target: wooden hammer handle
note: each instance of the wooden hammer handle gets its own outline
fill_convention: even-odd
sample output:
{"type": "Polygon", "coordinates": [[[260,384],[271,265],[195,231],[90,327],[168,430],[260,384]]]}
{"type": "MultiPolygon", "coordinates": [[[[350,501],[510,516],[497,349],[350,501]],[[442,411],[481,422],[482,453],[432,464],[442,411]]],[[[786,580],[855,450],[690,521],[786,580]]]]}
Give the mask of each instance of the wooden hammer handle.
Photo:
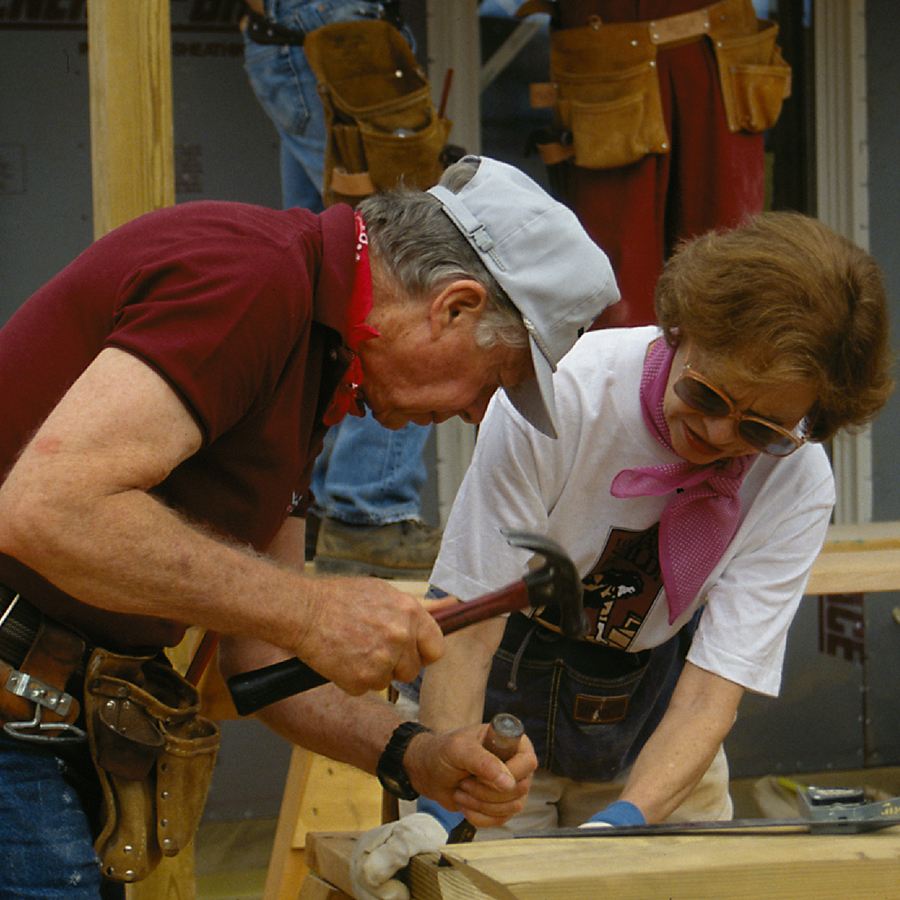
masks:
{"type": "MultiPolygon", "coordinates": [[[[484,747],[505,762],[512,758],[517,751],[524,731],[521,721],[512,714],[504,713],[498,713],[492,719],[484,740],[484,747]]],[[[477,829],[468,820],[464,819],[451,830],[448,836],[448,844],[472,842],[477,829]]]]}
{"type": "Polygon", "coordinates": [[[527,584],[522,580],[479,597],[469,602],[459,603],[449,607],[435,610],[431,613],[445,635],[452,633],[464,627],[504,613],[525,609],[530,605],[530,601],[527,584]]]}
{"type": "Polygon", "coordinates": [[[498,713],[493,718],[489,726],[484,742],[484,747],[505,762],[512,758],[518,750],[524,728],[520,720],[514,715],[507,713],[498,713]]]}

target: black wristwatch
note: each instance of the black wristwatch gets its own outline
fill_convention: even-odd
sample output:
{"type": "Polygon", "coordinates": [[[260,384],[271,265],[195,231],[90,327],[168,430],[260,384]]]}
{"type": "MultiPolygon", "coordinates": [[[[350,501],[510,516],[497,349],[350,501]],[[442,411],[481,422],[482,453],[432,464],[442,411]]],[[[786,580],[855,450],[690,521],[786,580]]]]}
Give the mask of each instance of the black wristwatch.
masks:
{"type": "Polygon", "coordinates": [[[403,764],[403,757],[410,742],[415,735],[432,730],[416,722],[409,721],[401,724],[395,729],[380,758],[376,770],[377,777],[385,790],[402,800],[414,800],[420,795],[412,786],[403,764]]]}

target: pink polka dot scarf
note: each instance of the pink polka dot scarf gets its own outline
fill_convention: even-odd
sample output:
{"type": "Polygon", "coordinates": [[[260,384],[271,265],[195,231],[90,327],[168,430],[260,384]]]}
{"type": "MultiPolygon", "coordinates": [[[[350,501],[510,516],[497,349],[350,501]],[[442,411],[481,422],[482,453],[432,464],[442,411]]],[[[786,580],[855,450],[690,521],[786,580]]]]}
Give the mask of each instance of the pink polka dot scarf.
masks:
{"type": "MultiPolygon", "coordinates": [[[[669,624],[673,623],[687,609],[734,536],[739,522],[741,507],[738,490],[756,454],[719,461],[709,466],[700,466],[684,461],[661,465],[622,470],[613,480],[611,494],[620,498],[674,494],[661,514],[659,535],[659,556],[669,607],[669,624]]],[[[663,399],[675,351],[661,338],[652,344],[645,360],[640,389],[642,414],[647,428],[660,444],[673,451],[669,429],[663,411],[663,399]]]]}

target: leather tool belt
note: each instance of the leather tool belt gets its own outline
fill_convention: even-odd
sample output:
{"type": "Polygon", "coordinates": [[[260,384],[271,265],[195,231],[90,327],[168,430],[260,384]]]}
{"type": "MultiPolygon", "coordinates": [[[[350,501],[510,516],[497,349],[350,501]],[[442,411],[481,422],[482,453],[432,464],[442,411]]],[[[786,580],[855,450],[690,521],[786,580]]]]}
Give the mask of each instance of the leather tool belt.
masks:
{"type": "MultiPolygon", "coordinates": [[[[553,108],[553,140],[536,144],[547,166],[571,159],[576,165],[591,169],[616,168],[636,162],[647,154],[669,152],[670,144],[663,113],[656,62],[658,50],[709,39],[716,58],[726,119],[731,132],[761,132],[775,125],[785,97],[790,95],[790,70],[775,42],[779,30],[775,22],[756,18],[751,0],[722,0],[702,9],[653,21],[604,24],[595,16],[585,26],[554,31],[551,40],[551,83],[531,85],[531,105],[536,108],[553,108]]],[[[529,0],[518,14],[552,10],[545,0],[529,0]]]]}
{"type": "Polygon", "coordinates": [[[44,615],[20,595],[0,584],[0,720],[6,733],[13,737],[38,743],[78,742],[87,739],[84,730],[75,724],[81,710],[80,702],[87,645],[78,635],[44,615]]]}
{"type": "MultiPolygon", "coordinates": [[[[303,46],[307,33],[302,30],[290,28],[278,24],[251,10],[247,14],[241,24],[247,37],[256,43],[264,45],[293,46],[303,46]]],[[[380,19],[386,21],[399,31],[404,26],[400,10],[400,0],[386,0],[381,4],[381,14],[380,19]]]]}
{"type": "Polygon", "coordinates": [[[88,663],[85,682],[85,712],[91,752],[104,796],[105,823],[94,845],[108,879],[135,883],[150,874],[164,856],[175,856],[190,843],[200,820],[212,776],[221,734],[216,724],[200,716],[198,691],[160,657],[121,656],[99,648],[94,650],[88,663]]]}
{"type": "Polygon", "coordinates": [[[406,186],[424,190],[436,184],[443,172],[442,154],[452,123],[438,114],[432,102],[430,85],[409,46],[398,30],[384,20],[365,20],[330,24],[308,33],[303,51],[317,82],[324,109],[327,135],[324,162],[323,199],[326,207],[341,201],[353,205],[376,191],[395,189],[402,181],[406,186]]]}
{"type": "Polygon", "coordinates": [[[88,646],[80,636],[45,615],[17,593],[0,584],[0,720],[6,733],[16,739],[50,745],[87,739],[103,793],[103,820],[94,845],[108,879],[132,883],[149,875],[163,856],[174,856],[190,842],[199,823],[211,779],[220,738],[218,726],[199,715],[198,690],[173,669],[162,653],[144,656],[127,656],[88,646]]]}

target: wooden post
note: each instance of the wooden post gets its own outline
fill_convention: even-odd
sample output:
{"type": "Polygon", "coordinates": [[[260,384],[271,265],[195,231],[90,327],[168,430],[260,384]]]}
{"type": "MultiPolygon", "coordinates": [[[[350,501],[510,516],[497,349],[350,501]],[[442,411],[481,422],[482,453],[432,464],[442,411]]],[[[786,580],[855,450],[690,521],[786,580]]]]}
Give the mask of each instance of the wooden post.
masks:
{"type": "Polygon", "coordinates": [[[174,171],[169,0],[88,0],[88,26],[94,238],[98,238],[142,213],[174,204],[174,171]]]}
{"type": "MultiPolygon", "coordinates": [[[[172,108],[170,17],[168,0],[88,0],[88,38],[94,239],[146,212],[174,204],[174,165],[172,108]]],[[[195,896],[192,844],[173,859],[166,859],[147,881],[126,887],[127,900],[193,900],[195,896]]]]}

